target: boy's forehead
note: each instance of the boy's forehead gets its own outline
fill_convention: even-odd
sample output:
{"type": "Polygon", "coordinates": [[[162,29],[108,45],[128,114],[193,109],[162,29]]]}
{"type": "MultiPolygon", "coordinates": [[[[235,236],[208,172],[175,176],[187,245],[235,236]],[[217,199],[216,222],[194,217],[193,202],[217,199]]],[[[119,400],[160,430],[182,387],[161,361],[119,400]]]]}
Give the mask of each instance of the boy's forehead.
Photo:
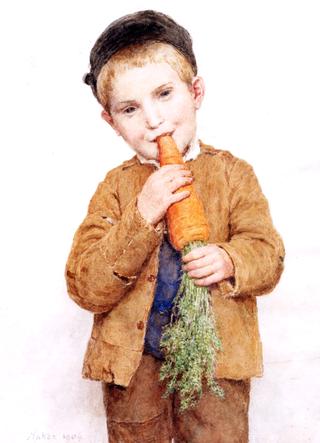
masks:
{"type": "Polygon", "coordinates": [[[107,71],[108,66],[112,65],[113,78],[126,71],[133,71],[136,67],[142,68],[146,66],[153,66],[161,64],[165,64],[170,72],[172,68],[168,60],[175,60],[176,64],[181,63],[177,58],[176,48],[167,43],[158,43],[154,42],[148,46],[139,46],[131,45],[114,54],[106,64],[101,68],[101,75],[103,71],[107,71]]]}
{"type": "Polygon", "coordinates": [[[182,82],[176,71],[166,62],[162,62],[160,63],[149,63],[140,67],[128,67],[124,70],[119,68],[115,73],[112,83],[112,90],[111,95],[115,100],[124,101],[132,99],[142,94],[155,92],[162,88],[182,82]]]}

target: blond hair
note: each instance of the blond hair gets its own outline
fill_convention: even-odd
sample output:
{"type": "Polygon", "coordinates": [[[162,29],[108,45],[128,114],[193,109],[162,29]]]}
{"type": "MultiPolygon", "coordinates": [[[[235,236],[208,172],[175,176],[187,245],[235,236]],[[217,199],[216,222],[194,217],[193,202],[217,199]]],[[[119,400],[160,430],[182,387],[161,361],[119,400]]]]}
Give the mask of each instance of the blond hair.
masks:
{"type": "Polygon", "coordinates": [[[127,47],[119,51],[111,57],[109,61],[102,67],[97,80],[97,92],[98,100],[105,109],[109,112],[109,100],[112,87],[112,82],[116,75],[128,69],[135,67],[142,67],[149,63],[168,63],[177,73],[182,81],[189,85],[191,85],[194,74],[193,68],[186,58],[173,46],[162,42],[149,41],[143,44],[133,45],[127,47]]]}

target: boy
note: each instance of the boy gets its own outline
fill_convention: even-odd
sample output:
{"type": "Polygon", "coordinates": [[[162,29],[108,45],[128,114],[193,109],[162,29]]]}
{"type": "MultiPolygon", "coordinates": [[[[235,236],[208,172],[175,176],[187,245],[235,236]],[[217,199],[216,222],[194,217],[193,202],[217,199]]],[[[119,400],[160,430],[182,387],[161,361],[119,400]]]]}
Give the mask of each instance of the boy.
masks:
{"type": "Polygon", "coordinates": [[[251,167],[228,152],[217,150],[198,141],[196,135],[196,112],[200,108],[204,93],[204,82],[198,75],[191,39],[187,31],[165,15],[152,11],[143,11],[121,18],[110,25],[98,39],[91,52],[91,71],[84,78],[103,107],[102,116],[136,153],[134,157],[109,172],[90,201],[88,214],[76,233],[66,270],[69,294],[80,306],[94,313],[94,324],[84,363],[83,377],[102,381],[110,443],[150,442],[169,443],[172,438],[178,443],[247,442],[250,377],[262,375],[261,345],[259,337],[255,296],[270,292],[279,280],[283,267],[284,251],[282,241],[273,227],[267,203],[251,167]],[[163,359],[159,345],[162,327],[169,322],[172,303],[177,290],[181,266],[201,286],[208,286],[211,291],[217,326],[223,347],[218,356],[216,375],[225,393],[223,401],[206,390],[196,407],[182,414],[178,413],[179,395],[163,398],[165,384],[159,382],[159,372],[163,359]],[[189,196],[178,188],[193,181],[203,202],[211,229],[208,245],[194,250],[182,258],[171,246],[166,233],[164,218],[167,208],[173,203],[189,196]],[[180,165],[170,165],[159,168],[156,139],[160,134],[171,134],[191,171],[180,165]]]}

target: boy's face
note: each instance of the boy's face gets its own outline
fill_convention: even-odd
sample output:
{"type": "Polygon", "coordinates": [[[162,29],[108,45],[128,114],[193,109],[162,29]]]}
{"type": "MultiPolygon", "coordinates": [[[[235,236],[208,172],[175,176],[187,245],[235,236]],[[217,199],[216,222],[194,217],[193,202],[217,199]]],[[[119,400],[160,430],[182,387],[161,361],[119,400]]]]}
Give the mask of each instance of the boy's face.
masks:
{"type": "Polygon", "coordinates": [[[160,63],[151,63],[141,67],[134,67],[119,71],[112,83],[112,92],[109,98],[110,112],[103,111],[102,116],[130,146],[135,151],[147,159],[158,159],[158,148],[155,140],[159,135],[169,133],[174,139],[179,149],[182,154],[194,139],[196,131],[196,110],[200,107],[204,92],[203,80],[199,77],[194,78],[191,87],[182,81],[176,71],[166,62],[160,63]]]}

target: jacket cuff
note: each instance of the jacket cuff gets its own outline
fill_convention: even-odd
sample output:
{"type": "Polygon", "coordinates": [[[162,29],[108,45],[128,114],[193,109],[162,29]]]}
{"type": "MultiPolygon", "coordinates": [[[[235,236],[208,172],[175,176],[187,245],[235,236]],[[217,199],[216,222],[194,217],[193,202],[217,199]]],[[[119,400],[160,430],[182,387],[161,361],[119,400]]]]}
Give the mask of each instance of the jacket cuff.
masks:
{"type": "Polygon", "coordinates": [[[253,247],[245,249],[244,247],[239,253],[238,247],[234,247],[231,243],[222,243],[217,245],[225,250],[229,255],[234,265],[234,277],[229,281],[225,280],[219,283],[218,289],[221,294],[228,297],[241,296],[255,296],[265,294],[271,291],[279,280],[281,274],[283,269],[283,252],[281,251],[270,253],[263,251],[258,255],[253,249],[253,247]],[[252,264],[249,267],[248,263],[252,264]]]}
{"type": "Polygon", "coordinates": [[[229,256],[233,264],[234,268],[234,275],[217,283],[216,287],[220,295],[226,297],[234,297],[240,295],[241,287],[241,279],[239,273],[239,267],[237,258],[235,256],[234,249],[226,243],[216,243],[216,245],[225,251],[229,256]]]}
{"type": "MultiPolygon", "coordinates": [[[[135,280],[141,269],[143,264],[157,245],[161,242],[163,234],[163,222],[158,223],[155,227],[147,222],[141,215],[137,207],[137,197],[128,204],[121,218],[121,227],[119,227],[118,238],[123,240],[120,249],[113,263],[112,269],[115,275],[123,279],[128,280],[128,285],[131,280],[135,280]]],[[[107,251],[110,246],[107,236],[101,243],[101,248],[107,251]]]]}

